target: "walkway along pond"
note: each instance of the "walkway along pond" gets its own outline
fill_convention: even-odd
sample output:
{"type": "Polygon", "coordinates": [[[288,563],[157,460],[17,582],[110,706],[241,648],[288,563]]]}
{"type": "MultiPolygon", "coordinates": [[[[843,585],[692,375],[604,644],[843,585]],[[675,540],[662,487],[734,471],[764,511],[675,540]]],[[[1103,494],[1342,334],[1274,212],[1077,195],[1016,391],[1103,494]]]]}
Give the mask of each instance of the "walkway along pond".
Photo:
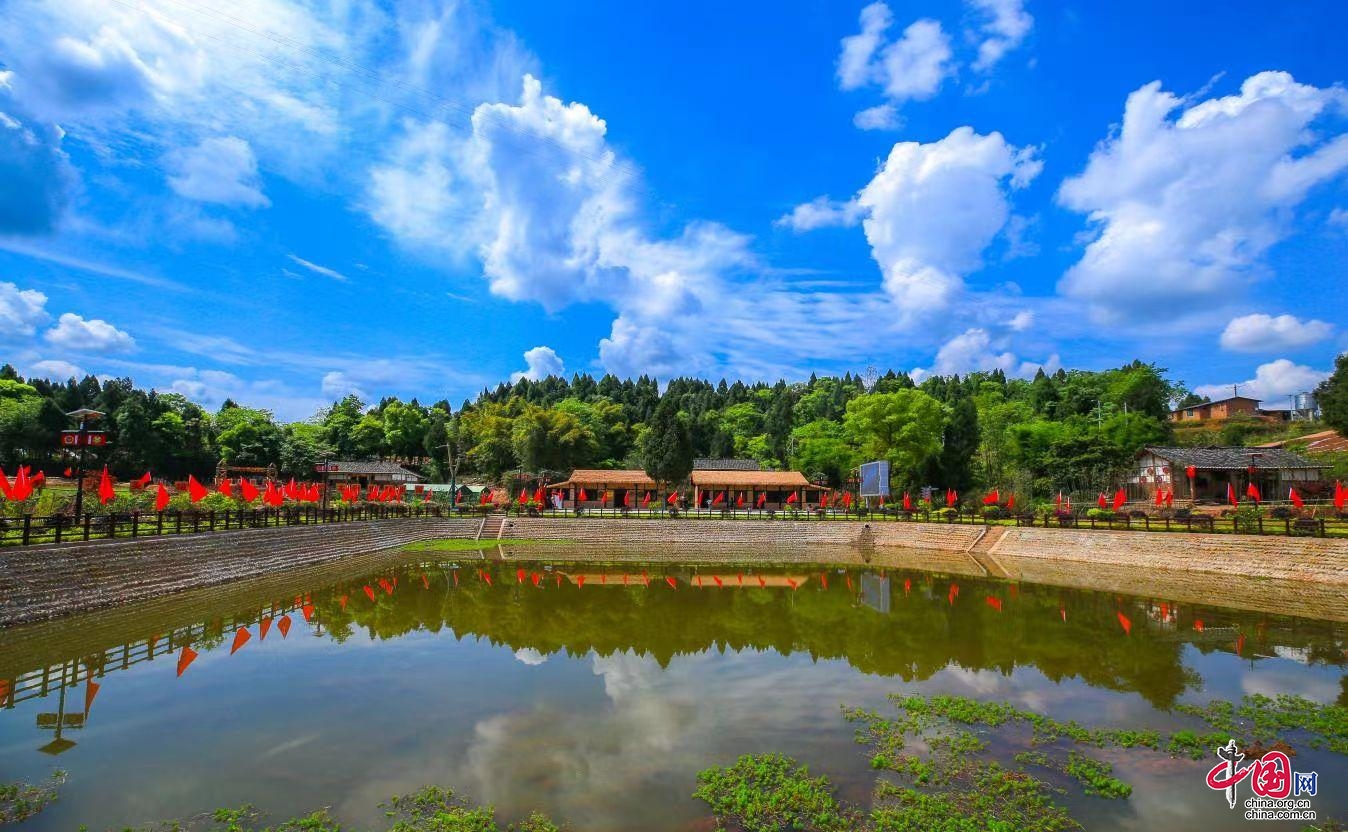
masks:
{"type": "MultiPolygon", "coordinates": [[[[751,753],[781,752],[830,777],[840,801],[868,808],[878,774],[840,706],[890,713],[889,695],[958,694],[1101,727],[1205,732],[1211,727],[1183,708],[1260,693],[1348,706],[1348,624],[1155,597],[986,579],[963,553],[832,547],[812,551],[854,563],[813,563],[798,549],[685,547],[620,553],[591,547],[506,545],[481,551],[437,552],[427,543],[422,551],[373,553],[199,590],[136,599],[114,608],[5,630],[0,638],[0,780],[40,782],[58,767],[70,773],[52,802],[25,829],[118,828],[252,802],[278,820],[328,805],[341,822],[366,829],[384,821],[378,803],[426,784],[446,785],[515,822],[537,809],[580,830],[679,832],[710,828],[708,805],[692,798],[699,771],[751,753]]],[[[1232,828],[1240,817],[1202,779],[1217,757],[1109,747],[1085,749],[1131,787],[1131,796],[1110,798],[1070,789],[1055,798],[1086,829],[1232,828]]],[[[1348,814],[1345,756],[1293,737],[1297,770],[1316,770],[1324,788],[1311,802],[1323,817],[1348,814]]],[[[1011,766],[1011,748],[988,748],[1011,766]]],[[[1260,828],[1300,829],[1275,821],[1260,828]]]]}

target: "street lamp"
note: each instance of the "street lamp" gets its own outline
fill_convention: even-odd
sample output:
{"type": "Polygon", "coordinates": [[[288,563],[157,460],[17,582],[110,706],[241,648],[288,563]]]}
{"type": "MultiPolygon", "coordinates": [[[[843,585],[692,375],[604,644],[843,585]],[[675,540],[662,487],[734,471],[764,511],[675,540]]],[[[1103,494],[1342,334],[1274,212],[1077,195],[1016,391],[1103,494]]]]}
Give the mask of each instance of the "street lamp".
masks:
{"type": "Polygon", "coordinates": [[[456,458],[453,443],[446,443],[437,447],[446,449],[447,465],[449,470],[451,490],[450,495],[450,509],[452,513],[457,511],[457,499],[456,474],[458,465],[460,460],[456,458]]]}
{"type": "MultiPolygon", "coordinates": [[[[106,414],[102,412],[86,408],[80,408],[65,414],[69,417],[78,421],[78,430],[71,432],[63,432],[62,441],[63,447],[73,444],[78,450],[77,487],[75,505],[75,517],[77,521],[82,512],[85,450],[91,443],[91,435],[88,428],[89,422],[95,421],[106,414]]],[[[105,441],[106,435],[99,432],[96,436],[105,441]]],[[[105,442],[99,441],[100,446],[105,442]]]]}

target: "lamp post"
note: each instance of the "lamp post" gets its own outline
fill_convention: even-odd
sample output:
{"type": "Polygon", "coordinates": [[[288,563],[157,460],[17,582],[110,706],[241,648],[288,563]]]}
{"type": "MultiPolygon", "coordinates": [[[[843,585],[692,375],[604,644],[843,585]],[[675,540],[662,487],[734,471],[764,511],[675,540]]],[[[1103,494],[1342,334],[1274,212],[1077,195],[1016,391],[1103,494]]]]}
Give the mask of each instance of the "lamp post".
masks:
{"type": "MultiPolygon", "coordinates": [[[[88,428],[89,421],[94,421],[103,416],[103,412],[85,408],[81,408],[67,413],[68,417],[78,420],[78,427],[76,431],[63,433],[62,440],[63,447],[73,444],[77,449],[77,488],[75,502],[75,517],[77,521],[82,512],[83,502],[83,480],[85,472],[85,449],[91,444],[91,435],[88,428]],[[66,441],[69,436],[72,441],[66,441]]],[[[105,438],[105,434],[99,433],[99,437],[105,438]]]]}
{"type": "Polygon", "coordinates": [[[446,449],[447,466],[450,474],[451,496],[451,512],[457,512],[457,496],[456,474],[459,461],[454,451],[454,446],[451,441],[437,447],[446,449]]]}

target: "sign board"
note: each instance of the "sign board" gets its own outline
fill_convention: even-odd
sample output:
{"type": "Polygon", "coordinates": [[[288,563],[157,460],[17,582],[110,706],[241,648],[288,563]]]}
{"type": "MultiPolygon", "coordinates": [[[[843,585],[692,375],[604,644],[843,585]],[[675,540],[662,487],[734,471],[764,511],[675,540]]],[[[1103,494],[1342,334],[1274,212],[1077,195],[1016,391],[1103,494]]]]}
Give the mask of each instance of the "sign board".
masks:
{"type": "Polygon", "coordinates": [[[103,447],[107,445],[107,436],[105,432],[94,432],[62,431],[60,442],[62,447],[103,447]]]}
{"type": "Polygon", "coordinates": [[[314,466],[315,473],[335,473],[340,472],[340,467],[338,463],[319,463],[314,466]]]}
{"type": "Polygon", "coordinates": [[[860,496],[864,498],[869,497],[890,497],[890,464],[886,459],[864,463],[860,467],[860,496]]]}

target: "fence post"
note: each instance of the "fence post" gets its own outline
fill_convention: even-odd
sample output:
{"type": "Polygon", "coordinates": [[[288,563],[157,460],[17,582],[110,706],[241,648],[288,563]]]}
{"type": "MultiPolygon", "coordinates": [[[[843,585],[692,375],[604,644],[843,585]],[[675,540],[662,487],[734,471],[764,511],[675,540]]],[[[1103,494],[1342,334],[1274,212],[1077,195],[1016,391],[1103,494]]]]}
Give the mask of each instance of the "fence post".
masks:
{"type": "Polygon", "coordinates": [[[181,511],[175,512],[175,517],[174,530],[175,534],[181,534],[182,525],[181,522],[181,511]]]}
{"type": "Polygon", "coordinates": [[[132,538],[138,538],[138,529],[139,511],[137,510],[132,512],[132,527],[131,534],[132,538]]]}
{"type": "Polygon", "coordinates": [[[22,545],[28,545],[30,541],[31,531],[31,514],[25,514],[24,516],[22,534],[22,545]]]}
{"type": "Polygon", "coordinates": [[[211,509],[209,513],[209,530],[214,533],[216,524],[215,515],[215,510],[211,509]]]}
{"type": "Polygon", "coordinates": [[[55,537],[55,541],[58,545],[62,539],[62,533],[65,522],[65,518],[63,514],[55,515],[56,522],[55,537]]]}
{"type": "Polygon", "coordinates": [[[156,536],[163,536],[163,510],[157,512],[157,517],[156,536]]]}
{"type": "Polygon", "coordinates": [[[1257,523],[1258,533],[1263,536],[1264,533],[1263,518],[1261,514],[1257,519],[1257,523]]]}
{"type": "Polygon", "coordinates": [[[86,512],[83,519],[83,538],[86,542],[90,539],[91,523],[91,518],[90,513],[86,512]]]}
{"type": "Polygon", "coordinates": [[[108,529],[107,538],[111,539],[115,537],[115,532],[117,520],[117,516],[116,513],[110,513],[107,515],[108,523],[108,529]]]}

